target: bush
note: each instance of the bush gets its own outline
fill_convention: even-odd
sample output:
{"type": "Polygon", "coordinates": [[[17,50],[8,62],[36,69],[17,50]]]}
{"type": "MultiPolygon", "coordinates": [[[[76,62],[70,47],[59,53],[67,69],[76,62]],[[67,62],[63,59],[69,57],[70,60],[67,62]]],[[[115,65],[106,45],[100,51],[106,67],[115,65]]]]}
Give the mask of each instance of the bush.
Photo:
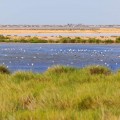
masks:
{"type": "Polygon", "coordinates": [[[88,39],[88,43],[96,43],[96,39],[90,39],[92,38],[88,39]]]}
{"type": "Polygon", "coordinates": [[[8,39],[10,38],[8,36],[0,35],[0,40],[1,40],[5,39],[3,40],[8,39]]]}
{"type": "Polygon", "coordinates": [[[116,43],[120,43],[120,37],[119,37],[117,38],[116,39],[116,43]]]}
{"type": "Polygon", "coordinates": [[[104,43],[114,43],[114,41],[112,40],[105,40],[104,43]]]}

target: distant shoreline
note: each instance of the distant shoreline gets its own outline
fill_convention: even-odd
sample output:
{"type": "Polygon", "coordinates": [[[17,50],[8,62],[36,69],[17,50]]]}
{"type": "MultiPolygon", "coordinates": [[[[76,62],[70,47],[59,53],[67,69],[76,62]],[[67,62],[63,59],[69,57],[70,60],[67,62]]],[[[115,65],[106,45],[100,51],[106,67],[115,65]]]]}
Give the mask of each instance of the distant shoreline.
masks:
{"type": "Polygon", "coordinates": [[[29,36],[8,36],[0,35],[0,43],[4,43],[2,42],[7,43],[93,43],[97,44],[102,43],[106,44],[113,43],[120,43],[120,36],[111,36],[103,37],[105,36],[91,37],[74,37],[76,36],[70,37],[57,36],[53,37],[55,36],[51,37],[45,37],[29,36]]]}
{"type": "Polygon", "coordinates": [[[105,34],[109,33],[107,34],[112,33],[119,33],[120,35],[120,28],[99,28],[101,29],[96,29],[86,30],[88,29],[84,30],[86,29],[80,30],[31,30],[33,29],[29,30],[25,30],[19,29],[14,30],[10,29],[0,29],[0,34],[29,34],[33,33],[37,34],[42,33],[98,33],[96,34],[101,33],[107,33],[105,34]]]}
{"type": "Polygon", "coordinates": [[[117,38],[120,38],[119,33],[120,35],[120,28],[99,28],[101,29],[87,30],[0,30],[0,35],[4,35],[4,36],[2,39],[0,36],[0,42],[18,42],[23,43],[21,42],[25,43],[27,42],[28,43],[119,43],[120,41],[115,42],[117,38]],[[85,34],[89,34],[89,33],[93,34],[97,34],[99,36],[75,36],[72,34],[71,33],[85,34]],[[49,34],[50,32],[51,36],[32,36],[32,34],[49,34]],[[118,34],[118,36],[105,36],[100,34],[118,34]],[[61,33],[70,34],[74,36],[63,36],[59,35],[59,33],[61,33]],[[22,34],[26,34],[26,36],[18,36],[22,34]],[[52,36],[52,34],[56,34],[58,33],[58,37],[57,35],[52,36]],[[7,37],[8,39],[4,38],[7,37]],[[35,37],[37,38],[34,38],[35,37]]]}

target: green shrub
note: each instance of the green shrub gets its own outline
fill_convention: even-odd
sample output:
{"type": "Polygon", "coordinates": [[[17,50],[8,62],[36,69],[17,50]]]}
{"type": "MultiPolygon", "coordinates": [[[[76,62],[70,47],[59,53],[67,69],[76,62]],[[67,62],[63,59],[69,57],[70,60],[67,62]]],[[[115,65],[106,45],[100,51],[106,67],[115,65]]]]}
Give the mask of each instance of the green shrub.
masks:
{"type": "Polygon", "coordinates": [[[114,41],[112,40],[105,40],[104,43],[114,43],[114,41]]]}
{"type": "Polygon", "coordinates": [[[87,43],[87,40],[82,39],[81,42],[82,43],[87,43]]]}
{"type": "Polygon", "coordinates": [[[87,40],[89,44],[90,43],[96,43],[96,39],[91,39],[91,38],[87,40]]]}
{"type": "Polygon", "coordinates": [[[116,42],[115,40],[116,43],[120,43],[120,37],[116,38],[116,42]]]}

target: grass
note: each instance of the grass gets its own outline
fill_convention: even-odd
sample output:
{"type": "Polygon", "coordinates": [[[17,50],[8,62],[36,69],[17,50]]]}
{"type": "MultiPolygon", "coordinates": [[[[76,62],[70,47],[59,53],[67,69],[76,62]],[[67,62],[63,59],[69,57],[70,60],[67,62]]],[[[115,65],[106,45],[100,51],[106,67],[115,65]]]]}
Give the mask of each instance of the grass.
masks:
{"type": "Polygon", "coordinates": [[[4,42],[11,43],[9,42],[20,43],[93,43],[97,44],[101,43],[108,44],[116,43],[120,43],[120,37],[117,37],[116,40],[110,40],[112,39],[107,40],[95,39],[97,38],[82,39],[79,37],[72,38],[68,37],[64,37],[60,36],[59,39],[55,40],[51,40],[53,39],[49,40],[41,39],[37,37],[29,37],[25,38],[23,37],[22,39],[22,37],[19,39],[10,39],[9,36],[6,37],[2,35],[0,35],[0,42],[4,42]]]}
{"type": "Polygon", "coordinates": [[[10,74],[10,72],[6,67],[2,65],[1,67],[0,65],[0,73],[5,74],[10,74]]]}
{"type": "Polygon", "coordinates": [[[48,69],[46,72],[42,73],[25,72],[21,71],[9,74],[5,74],[0,72],[0,120],[119,120],[120,116],[120,72],[113,73],[108,69],[104,67],[100,66],[91,66],[84,68],[80,69],[76,68],[61,66],[55,66],[48,69]]]}

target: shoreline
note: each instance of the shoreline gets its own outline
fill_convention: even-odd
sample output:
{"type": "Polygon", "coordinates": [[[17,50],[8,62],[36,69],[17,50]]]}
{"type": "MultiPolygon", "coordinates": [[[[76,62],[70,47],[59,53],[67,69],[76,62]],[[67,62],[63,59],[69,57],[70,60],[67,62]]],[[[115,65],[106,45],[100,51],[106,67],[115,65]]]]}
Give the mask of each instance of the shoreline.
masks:
{"type": "MultiPolygon", "coordinates": [[[[119,39],[120,39],[120,28],[99,28],[101,29],[93,30],[0,30],[0,42],[9,42],[7,43],[13,42],[26,43],[116,43],[116,40],[119,39]],[[93,36],[89,35],[88,36],[84,35],[78,36],[77,35],[75,36],[74,34],[94,34],[93,36]],[[63,33],[68,34],[68,36],[60,35],[59,35],[59,33],[63,33]],[[47,34],[44,36],[39,36],[39,34],[47,34]],[[109,36],[109,33],[110,34],[119,34],[117,35],[113,35],[109,36]],[[51,36],[47,36],[50,32],[51,36]],[[73,35],[69,36],[69,34],[71,34],[73,33],[73,35]],[[51,35],[53,34],[58,34],[58,35],[51,35]],[[107,36],[103,34],[107,34],[108,36],[107,36]],[[38,34],[38,36],[36,35],[33,34],[38,34]],[[24,34],[23,36],[20,34],[24,34]],[[94,35],[97,34],[97,36],[94,35]],[[102,34],[104,35],[101,35],[102,34]]],[[[117,41],[118,44],[120,41],[117,41]]]]}
{"type": "Polygon", "coordinates": [[[59,40],[61,36],[62,37],[71,37],[69,38],[73,39],[77,37],[81,37],[79,38],[87,40],[89,39],[93,39],[108,40],[114,40],[112,41],[116,40],[117,37],[120,37],[120,28],[99,28],[101,29],[93,30],[11,30],[13,29],[9,30],[5,29],[4,30],[0,29],[0,35],[3,35],[9,37],[11,39],[26,39],[30,38],[37,37],[40,39],[45,40],[59,40]],[[60,35],[58,34],[69,34],[67,35],[60,35]],[[84,34],[82,35],[73,35],[75,34],[84,34]],[[109,36],[109,34],[117,34],[115,35],[111,35],[109,36]],[[41,34],[47,34],[42,36],[41,34]],[[108,36],[107,36],[103,34],[107,34],[108,36]],[[97,35],[96,37],[95,35],[96,33],[97,35]],[[50,35],[46,35],[49,34],[52,34],[50,35]],[[94,35],[90,35],[93,34],[94,34],[94,35]],[[54,35],[55,34],[57,35],[54,35]],[[69,35],[70,34],[72,35],[69,35]]]}
{"type": "Polygon", "coordinates": [[[99,28],[101,29],[97,29],[93,30],[95,29],[91,30],[93,29],[89,30],[34,30],[30,29],[32,30],[26,30],[20,29],[16,30],[18,29],[14,30],[13,28],[13,30],[11,29],[0,29],[0,34],[25,34],[29,33],[27,34],[32,33],[106,33],[104,34],[113,33],[119,33],[120,35],[120,28],[99,28]]]}
{"type": "Polygon", "coordinates": [[[120,43],[120,37],[102,37],[104,36],[96,37],[65,37],[61,36],[57,37],[38,37],[34,36],[36,37],[27,36],[23,37],[25,36],[8,36],[0,35],[0,43],[85,43],[83,44],[87,43],[91,44],[92,43],[98,44],[102,43],[106,44],[113,43],[120,43]]]}

